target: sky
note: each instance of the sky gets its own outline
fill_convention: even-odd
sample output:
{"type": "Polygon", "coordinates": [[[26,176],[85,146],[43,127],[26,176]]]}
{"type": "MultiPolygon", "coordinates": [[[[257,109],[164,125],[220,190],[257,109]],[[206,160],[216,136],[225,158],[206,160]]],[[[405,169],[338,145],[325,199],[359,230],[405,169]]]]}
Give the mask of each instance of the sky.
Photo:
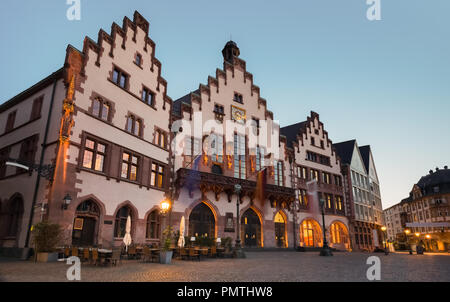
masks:
{"type": "Polygon", "coordinates": [[[65,0],[2,0],[0,15],[1,36],[0,59],[0,103],[6,101],[61,67],[64,62],[66,46],[70,44],[81,50],[84,37],[89,36],[96,41],[100,27],[109,32],[113,21],[121,25],[124,15],[132,19],[134,11],[138,10],[150,23],[150,36],[156,44],[156,57],[162,62],[162,76],[168,81],[168,95],[174,100],[197,88],[200,83],[207,83],[208,74],[214,76],[216,68],[223,68],[222,48],[231,37],[240,48],[240,57],[247,62],[247,70],[253,74],[255,84],[261,88],[261,96],[267,100],[268,106],[282,127],[305,120],[312,110],[318,113],[333,143],[356,139],[360,146],[370,144],[380,182],[383,207],[388,207],[407,197],[414,184],[431,169],[450,164],[450,17],[450,0],[381,0],[381,21],[369,21],[365,15],[369,7],[365,0],[296,0],[292,1],[234,0],[221,1],[209,0],[168,0],[154,1],[80,0],[81,20],[68,21],[66,14],[69,7],[65,0]]]}

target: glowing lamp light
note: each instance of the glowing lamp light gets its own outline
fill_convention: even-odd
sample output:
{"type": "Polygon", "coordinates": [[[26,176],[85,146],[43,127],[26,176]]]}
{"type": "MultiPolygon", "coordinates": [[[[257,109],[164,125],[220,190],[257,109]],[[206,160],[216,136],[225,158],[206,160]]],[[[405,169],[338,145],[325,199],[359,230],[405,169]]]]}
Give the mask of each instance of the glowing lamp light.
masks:
{"type": "Polygon", "coordinates": [[[382,226],[381,229],[383,232],[386,231],[387,227],[386,229],[386,226],[382,226]]]}
{"type": "Polygon", "coordinates": [[[420,236],[420,233],[415,233],[415,236],[418,237],[420,236]]]}
{"type": "Polygon", "coordinates": [[[428,233],[425,237],[428,239],[432,238],[431,237],[428,233]]]}
{"type": "Polygon", "coordinates": [[[409,231],[408,229],[404,231],[407,235],[410,234],[410,229],[409,231]]]}
{"type": "Polygon", "coordinates": [[[160,205],[161,207],[161,212],[163,213],[167,213],[169,210],[171,206],[170,201],[168,199],[164,199],[161,203],[160,205]]]}

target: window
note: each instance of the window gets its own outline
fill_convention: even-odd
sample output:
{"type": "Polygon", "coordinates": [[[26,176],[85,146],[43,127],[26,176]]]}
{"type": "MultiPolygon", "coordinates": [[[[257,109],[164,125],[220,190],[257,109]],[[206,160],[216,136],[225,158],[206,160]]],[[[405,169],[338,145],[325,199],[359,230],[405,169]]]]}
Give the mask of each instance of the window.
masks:
{"type": "Polygon", "coordinates": [[[212,161],[222,163],[223,161],[223,136],[212,133],[209,138],[210,145],[211,151],[211,159],[212,161]]]}
{"type": "Polygon", "coordinates": [[[163,148],[166,148],[166,135],[165,131],[158,129],[157,128],[155,135],[155,144],[163,148]]]}
{"type": "Polygon", "coordinates": [[[137,179],[138,165],[138,158],[136,155],[126,152],[124,152],[122,158],[122,162],[121,177],[132,181],[136,181],[137,179]]]}
{"type": "Polygon", "coordinates": [[[85,142],[82,166],[85,168],[91,169],[103,172],[104,168],[105,157],[106,151],[106,145],[89,138],[87,138],[85,142]]]}
{"type": "Polygon", "coordinates": [[[300,202],[303,206],[307,206],[308,204],[308,202],[307,191],[303,189],[300,190],[301,195],[301,199],[300,202]]]}
{"type": "Polygon", "coordinates": [[[311,169],[310,170],[310,180],[317,180],[318,182],[319,178],[319,172],[317,170],[311,169]]]}
{"type": "Polygon", "coordinates": [[[323,183],[330,184],[331,182],[331,178],[329,173],[322,172],[324,173],[322,173],[323,179],[323,183]]]}
{"type": "Polygon", "coordinates": [[[224,114],[224,106],[216,104],[215,103],[214,110],[213,112],[216,113],[220,114],[224,114]]]}
{"type": "Polygon", "coordinates": [[[323,150],[324,148],[324,141],[322,140],[320,140],[320,146],[323,150]]]}
{"type": "Polygon", "coordinates": [[[152,163],[152,169],[151,174],[150,185],[155,187],[162,188],[164,185],[164,175],[165,167],[161,165],[156,163],[152,163]]]}
{"type": "Polygon", "coordinates": [[[237,93],[234,94],[234,99],[232,99],[236,102],[243,104],[243,98],[241,94],[237,93]]]}
{"type": "Polygon", "coordinates": [[[317,162],[317,154],[309,151],[307,151],[307,160],[315,162],[317,162]]]}
{"type": "Polygon", "coordinates": [[[336,196],[335,199],[335,208],[340,211],[344,210],[343,209],[342,198],[341,196],[336,196]]]}
{"type": "Polygon", "coordinates": [[[43,101],[43,96],[41,96],[33,101],[32,109],[31,113],[30,120],[33,120],[39,118],[41,114],[41,110],[43,101]]]}
{"type": "Polygon", "coordinates": [[[114,68],[113,73],[113,77],[112,81],[119,86],[125,89],[126,89],[128,84],[128,80],[129,76],[121,70],[117,68],[114,68]]]}
{"type": "Polygon", "coordinates": [[[131,218],[132,223],[133,221],[131,211],[131,209],[127,206],[123,206],[125,207],[120,208],[116,215],[115,221],[114,236],[114,237],[119,238],[123,238],[126,232],[126,224],[128,216],[132,217],[131,218]]]}
{"type": "Polygon", "coordinates": [[[20,152],[19,159],[24,160],[22,161],[33,163],[37,149],[38,138],[37,134],[33,136],[28,138],[23,141],[22,142],[20,152]]]}
{"type": "Polygon", "coordinates": [[[265,161],[264,155],[265,157],[265,151],[263,147],[258,146],[256,149],[256,171],[260,171],[265,165],[265,161]]]}
{"type": "Polygon", "coordinates": [[[127,118],[126,131],[137,136],[142,136],[142,123],[141,119],[137,118],[133,115],[129,115],[127,118]]]}
{"type": "Polygon", "coordinates": [[[326,194],[326,202],[327,202],[326,204],[327,208],[331,209],[332,207],[332,196],[328,194],[326,194]]]}
{"type": "Polygon", "coordinates": [[[135,63],[136,65],[141,66],[142,62],[142,56],[140,54],[136,54],[135,63]]]}
{"type": "Polygon", "coordinates": [[[153,210],[149,215],[147,219],[146,238],[151,239],[159,239],[160,235],[160,216],[157,210],[153,210]]]}
{"type": "Polygon", "coordinates": [[[10,112],[8,115],[7,121],[5,129],[5,133],[10,131],[14,129],[14,126],[16,114],[17,111],[12,111],[14,112],[10,112]]]}
{"type": "Polygon", "coordinates": [[[283,163],[280,161],[274,161],[274,179],[275,185],[282,186],[283,186],[283,163]]]}
{"type": "Polygon", "coordinates": [[[311,145],[315,146],[315,138],[313,137],[311,137],[311,145]]]}
{"type": "Polygon", "coordinates": [[[94,98],[92,109],[92,114],[97,117],[101,119],[106,121],[109,119],[110,109],[111,106],[110,106],[109,102],[104,101],[100,98],[96,98],[95,100],[94,98]]]}
{"type": "Polygon", "coordinates": [[[340,176],[338,175],[334,175],[334,184],[338,186],[342,186],[342,181],[340,176]]]}
{"type": "Polygon", "coordinates": [[[23,207],[23,201],[21,197],[15,197],[14,199],[10,201],[9,205],[9,209],[7,209],[7,218],[6,229],[7,227],[6,235],[9,237],[15,237],[18,235],[21,223],[24,210],[23,207]]]}
{"type": "Polygon", "coordinates": [[[330,165],[330,158],[326,156],[320,155],[319,159],[321,160],[319,162],[324,165],[330,165]]]}
{"type": "Polygon", "coordinates": [[[245,136],[236,134],[234,136],[234,177],[237,178],[245,179],[246,177],[246,157],[245,140],[245,136]]]}
{"type": "Polygon", "coordinates": [[[151,106],[155,106],[155,94],[152,92],[147,88],[143,87],[142,94],[141,98],[143,102],[151,106]]]}
{"type": "Polygon", "coordinates": [[[10,149],[11,148],[7,147],[0,150],[0,178],[1,178],[5,177],[6,173],[6,167],[8,167],[4,164],[7,159],[8,159],[10,153],[10,149]]]}
{"type": "Polygon", "coordinates": [[[185,138],[184,151],[184,155],[194,157],[200,155],[200,154],[201,148],[200,150],[201,143],[201,139],[197,138],[191,137],[186,136],[185,138]]]}

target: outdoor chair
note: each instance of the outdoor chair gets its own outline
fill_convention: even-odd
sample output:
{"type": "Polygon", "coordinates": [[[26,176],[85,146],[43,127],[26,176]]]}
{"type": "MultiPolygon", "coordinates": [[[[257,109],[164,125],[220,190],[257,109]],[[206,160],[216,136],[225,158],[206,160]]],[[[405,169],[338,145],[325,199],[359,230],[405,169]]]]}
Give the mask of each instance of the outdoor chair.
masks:
{"type": "Polygon", "coordinates": [[[70,257],[70,248],[69,247],[65,247],[64,252],[64,257],[66,258],[70,257]]]}
{"type": "Polygon", "coordinates": [[[99,264],[100,258],[99,260],[98,249],[93,249],[92,252],[92,264],[95,265],[99,264]]]}
{"type": "Polygon", "coordinates": [[[212,246],[210,250],[210,252],[209,256],[213,258],[215,258],[217,255],[217,250],[215,246],[212,246]]]}
{"type": "Polygon", "coordinates": [[[179,255],[182,260],[185,259],[187,259],[189,256],[186,250],[186,248],[181,248],[180,251],[180,255],[179,255]]]}
{"type": "Polygon", "coordinates": [[[151,252],[148,246],[144,246],[143,249],[142,261],[145,262],[151,261],[151,252]]]}
{"type": "Polygon", "coordinates": [[[134,246],[130,246],[128,250],[128,259],[136,259],[137,252],[136,251],[136,247],[134,246]]]}
{"type": "Polygon", "coordinates": [[[82,261],[85,262],[89,262],[90,258],[89,248],[84,248],[83,250],[83,254],[82,261]]]}
{"type": "Polygon", "coordinates": [[[196,258],[197,259],[200,261],[200,255],[194,248],[190,248],[192,249],[189,249],[189,257],[191,260],[196,258]]]}
{"type": "Polygon", "coordinates": [[[159,260],[159,251],[151,251],[151,261],[154,262],[158,262],[159,260]]]}
{"type": "Polygon", "coordinates": [[[78,257],[79,255],[78,251],[78,247],[72,247],[71,257],[72,256],[78,257]]]}
{"type": "Polygon", "coordinates": [[[114,249],[113,249],[111,258],[110,259],[111,265],[113,265],[117,266],[118,263],[121,263],[121,249],[116,248],[114,249]]]}

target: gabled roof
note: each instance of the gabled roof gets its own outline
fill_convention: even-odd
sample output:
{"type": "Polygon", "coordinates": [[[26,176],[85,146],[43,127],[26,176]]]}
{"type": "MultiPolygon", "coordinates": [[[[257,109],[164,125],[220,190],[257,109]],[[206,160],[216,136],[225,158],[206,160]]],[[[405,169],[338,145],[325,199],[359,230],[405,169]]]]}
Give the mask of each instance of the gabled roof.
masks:
{"type": "Polygon", "coordinates": [[[291,148],[293,148],[293,142],[297,142],[298,141],[297,136],[302,128],[305,128],[307,121],[303,121],[298,123],[287,126],[280,128],[280,133],[286,137],[287,141],[287,146],[291,148]]]}
{"type": "Polygon", "coordinates": [[[353,140],[351,140],[334,144],[333,145],[337,153],[341,159],[341,163],[350,165],[352,160],[353,153],[356,141],[354,138],[353,140]]]}
{"type": "Polygon", "coordinates": [[[367,146],[363,146],[359,147],[360,153],[362,157],[365,167],[369,174],[370,156],[370,145],[365,145],[367,146]]]}
{"type": "Polygon", "coordinates": [[[177,115],[177,116],[181,116],[181,105],[184,104],[191,106],[192,104],[191,100],[191,96],[194,92],[194,94],[199,94],[199,89],[196,90],[185,95],[181,97],[173,102],[173,113],[177,115]]]}

